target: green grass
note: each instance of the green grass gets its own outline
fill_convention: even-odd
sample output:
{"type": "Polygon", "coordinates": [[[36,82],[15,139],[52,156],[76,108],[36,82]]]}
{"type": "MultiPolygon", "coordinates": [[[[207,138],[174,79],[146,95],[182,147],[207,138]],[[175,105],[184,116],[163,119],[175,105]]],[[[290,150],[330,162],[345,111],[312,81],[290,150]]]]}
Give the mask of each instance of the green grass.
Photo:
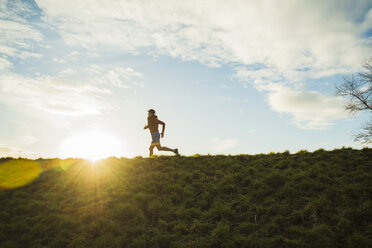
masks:
{"type": "Polygon", "coordinates": [[[372,149],[361,150],[345,149],[330,151],[319,150],[314,152],[301,151],[295,154],[275,153],[257,155],[172,157],[121,159],[112,158],[101,161],[94,166],[83,160],[36,160],[42,172],[35,180],[21,187],[6,190],[6,174],[1,168],[11,162],[30,164],[29,160],[0,159],[0,188],[0,247],[191,247],[372,247],[372,149]]]}

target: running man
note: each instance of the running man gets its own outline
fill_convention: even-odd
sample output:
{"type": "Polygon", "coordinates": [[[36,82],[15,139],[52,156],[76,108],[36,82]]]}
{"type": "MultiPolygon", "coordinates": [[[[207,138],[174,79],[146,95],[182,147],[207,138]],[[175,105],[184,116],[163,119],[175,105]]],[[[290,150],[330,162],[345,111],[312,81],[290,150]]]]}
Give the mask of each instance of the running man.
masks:
{"type": "Polygon", "coordinates": [[[150,146],[149,149],[150,153],[149,154],[150,158],[153,154],[153,150],[155,146],[159,151],[169,151],[173,152],[178,155],[178,149],[173,149],[163,146],[161,146],[160,141],[160,137],[163,138],[164,136],[165,127],[165,123],[159,120],[157,116],[155,114],[155,110],[151,108],[148,112],[147,125],[143,128],[145,129],[149,128],[152,137],[152,141],[150,146]],[[162,133],[160,134],[159,135],[158,124],[162,125],[162,133]]]}

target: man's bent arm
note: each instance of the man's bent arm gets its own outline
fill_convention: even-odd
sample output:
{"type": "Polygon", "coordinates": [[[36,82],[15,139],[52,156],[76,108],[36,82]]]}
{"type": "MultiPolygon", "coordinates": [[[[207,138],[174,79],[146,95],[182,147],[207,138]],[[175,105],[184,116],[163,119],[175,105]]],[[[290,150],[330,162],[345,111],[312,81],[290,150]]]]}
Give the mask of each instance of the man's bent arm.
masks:
{"type": "Polygon", "coordinates": [[[159,120],[158,121],[158,122],[161,126],[162,124],[162,133],[164,133],[165,129],[165,123],[159,120]]]}

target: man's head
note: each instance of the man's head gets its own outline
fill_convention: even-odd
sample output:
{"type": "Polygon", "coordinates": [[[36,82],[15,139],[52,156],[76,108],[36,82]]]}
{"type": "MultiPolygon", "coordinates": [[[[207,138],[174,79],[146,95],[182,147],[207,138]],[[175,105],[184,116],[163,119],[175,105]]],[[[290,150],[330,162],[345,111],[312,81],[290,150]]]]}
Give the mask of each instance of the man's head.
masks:
{"type": "Polygon", "coordinates": [[[150,109],[149,111],[148,109],[148,115],[154,115],[155,114],[155,110],[154,109],[150,109]]]}

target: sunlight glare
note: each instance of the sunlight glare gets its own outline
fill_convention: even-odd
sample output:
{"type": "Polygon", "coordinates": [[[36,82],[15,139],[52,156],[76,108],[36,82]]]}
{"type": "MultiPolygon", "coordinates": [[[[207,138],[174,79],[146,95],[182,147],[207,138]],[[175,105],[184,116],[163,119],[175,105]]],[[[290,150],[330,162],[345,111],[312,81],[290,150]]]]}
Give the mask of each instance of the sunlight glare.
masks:
{"type": "Polygon", "coordinates": [[[76,136],[66,139],[61,143],[60,152],[60,156],[63,158],[82,158],[90,160],[94,162],[100,159],[103,159],[111,156],[122,157],[124,151],[122,142],[114,137],[101,132],[93,131],[80,134],[76,136]]]}

